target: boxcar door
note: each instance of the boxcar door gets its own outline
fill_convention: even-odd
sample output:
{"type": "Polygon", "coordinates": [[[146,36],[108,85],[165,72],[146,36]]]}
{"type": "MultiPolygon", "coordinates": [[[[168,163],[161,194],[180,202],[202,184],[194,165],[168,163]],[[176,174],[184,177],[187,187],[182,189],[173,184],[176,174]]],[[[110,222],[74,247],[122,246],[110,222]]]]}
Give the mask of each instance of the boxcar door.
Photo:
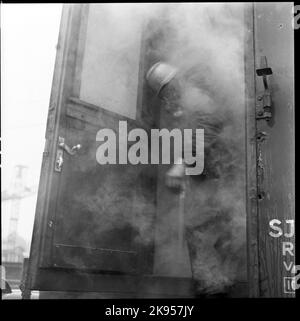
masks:
{"type": "Polygon", "coordinates": [[[142,31],[126,13],[126,7],[121,18],[113,5],[66,5],[63,9],[46,134],[46,143],[44,152],[29,267],[30,289],[60,291],[119,291],[134,291],[132,282],[127,287],[119,282],[120,274],[133,275],[152,270],[147,258],[152,242],[152,226],[155,175],[150,175],[149,166],[118,164],[119,143],[124,153],[126,140],[119,142],[118,136],[119,121],[125,121],[129,131],[137,127],[147,129],[140,116],[143,92],[141,82],[144,74],[142,57],[142,31]],[[100,165],[96,156],[101,144],[97,139],[100,129],[107,129],[116,134],[116,142],[110,140],[110,147],[116,154],[116,164],[100,165]]]}

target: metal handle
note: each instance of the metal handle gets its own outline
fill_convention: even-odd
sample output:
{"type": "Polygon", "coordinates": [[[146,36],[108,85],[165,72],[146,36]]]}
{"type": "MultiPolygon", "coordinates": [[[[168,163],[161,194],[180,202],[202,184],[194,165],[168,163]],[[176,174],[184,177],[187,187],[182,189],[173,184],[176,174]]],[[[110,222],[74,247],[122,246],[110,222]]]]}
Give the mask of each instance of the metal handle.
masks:
{"type": "Polygon", "coordinates": [[[64,159],[63,161],[63,153],[61,150],[57,152],[57,155],[55,165],[55,170],[59,172],[61,172],[62,167],[64,159]]]}
{"type": "Polygon", "coordinates": [[[60,147],[64,150],[70,155],[75,155],[80,148],[81,150],[81,145],[79,144],[75,145],[71,148],[66,144],[64,142],[60,142],[62,143],[59,143],[59,147],[60,147]]]}
{"type": "Polygon", "coordinates": [[[79,149],[81,149],[82,146],[80,144],[74,145],[74,146],[70,148],[65,142],[65,140],[64,138],[59,136],[58,141],[58,146],[55,163],[55,171],[60,172],[61,172],[63,163],[64,162],[63,155],[63,151],[65,151],[70,155],[72,156],[76,154],[79,149]]]}

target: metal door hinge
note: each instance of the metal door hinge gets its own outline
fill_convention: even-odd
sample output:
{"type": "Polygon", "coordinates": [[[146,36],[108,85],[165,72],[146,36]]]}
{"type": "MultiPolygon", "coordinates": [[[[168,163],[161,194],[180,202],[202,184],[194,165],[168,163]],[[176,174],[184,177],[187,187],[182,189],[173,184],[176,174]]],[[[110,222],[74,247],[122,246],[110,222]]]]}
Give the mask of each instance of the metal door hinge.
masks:
{"type": "Polygon", "coordinates": [[[267,64],[267,60],[266,56],[262,56],[260,62],[260,68],[256,69],[256,72],[257,76],[262,76],[263,78],[264,91],[263,94],[258,96],[256,99],[262,103],[262,110],[258,111],[256,115],[256,119],[261,120],[259,119],[264,119],[268,121],[272,118],[271,107],[272,106],[271,93],[268,84],[267,76],[273,74],[272,70],[267,64]]]}

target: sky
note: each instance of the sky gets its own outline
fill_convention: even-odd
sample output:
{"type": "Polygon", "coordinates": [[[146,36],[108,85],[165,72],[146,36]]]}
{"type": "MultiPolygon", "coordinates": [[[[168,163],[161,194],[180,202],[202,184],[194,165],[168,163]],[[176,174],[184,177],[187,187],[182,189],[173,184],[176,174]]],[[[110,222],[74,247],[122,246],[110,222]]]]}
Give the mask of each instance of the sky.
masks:
{"type": "MultiPolygon", "coordinates": [[[[24,181],[24,185],[37,189],[40,173],[47,117],[47,111],[49,103],[58,37],[62,6],[61,4],[1,4],[1,148],[2,174],[1,179],[2,189],[11,192],[16,165],[23,165],[28,167],[24,181]]],[[[29,197],[22,199],[20,210],[20,215],[18,227],[18,233],[29,245],[31,238],[37,194],[35,193],[29,197]]],[[[2,201],[2,239],[7,235],[12,203],[11,201],[2,201]]]]}

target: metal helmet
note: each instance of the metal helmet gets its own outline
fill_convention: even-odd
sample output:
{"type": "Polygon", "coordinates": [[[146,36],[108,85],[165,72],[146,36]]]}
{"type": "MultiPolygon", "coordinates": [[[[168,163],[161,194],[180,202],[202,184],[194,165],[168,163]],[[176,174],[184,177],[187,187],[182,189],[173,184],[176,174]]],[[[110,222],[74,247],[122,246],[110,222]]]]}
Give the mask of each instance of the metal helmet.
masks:
{"type": "Polygon", "coordinates": [[[156,95],[160,95],[159,94],[162,88],[172,80],[175,76],[177,72],[176,68],[166,63],[161,62],[157,62],[159,63],[154,64],[149,70],[146,75],[146,78],[151,88],[155,91],[156,95]]]}

